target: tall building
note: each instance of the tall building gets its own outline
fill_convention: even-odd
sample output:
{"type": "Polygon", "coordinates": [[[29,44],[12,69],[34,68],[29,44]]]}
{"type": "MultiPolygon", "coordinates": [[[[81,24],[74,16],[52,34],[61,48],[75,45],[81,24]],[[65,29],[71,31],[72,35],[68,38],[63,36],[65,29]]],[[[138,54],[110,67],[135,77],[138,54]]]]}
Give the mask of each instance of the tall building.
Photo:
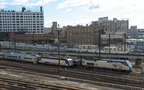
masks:
{"type": "Polygon", "coordinates": [[[131,26],[130,31],[130,38],[133,39],[138,39],[138,33],[137,26],[131,26]]]}
{"type": "Polygon", "coordinates": [[[99,45],[99,38],[100,40],[99,35],[99,30],[102,30],[102,26],[73,26],[75,27],[71,26],[68,26],[67,29],[67,45],[70,47],[74,47],[76,45],[99,45]]]}
{"type": "Polygon", "coordinates": [[[30,10],[26,10],[26,9],[24,6],[21,11],[13,11],[7,10],[9,11],[1,10],[0,13],[0,32],[16,32],[23,31],[28,34],[43,34],[44,26],[44,14],[42,10],[42,7],[40,7],[40,11],[38,12],[31,12],[30,10]]]}
{"type": "Polygon", "coordinates": [[[57,25],[58,27],[57,22],[52,22],[52,33],[55,34],[57,33],[57,25]]]}
{"type": "Polygon", "coordinates": [[[99,18],[98,21],[94,21],[90,22],[92,23],[92,26],[96,26],[101,25],[103,26],[106,34],[122,34],[128,32],[129,25],[129,21],[127,20],[117,20],[117,18],[113,18],[113,20],[108,20],[108,17],[102,17],[104,18],[99,18]]]}

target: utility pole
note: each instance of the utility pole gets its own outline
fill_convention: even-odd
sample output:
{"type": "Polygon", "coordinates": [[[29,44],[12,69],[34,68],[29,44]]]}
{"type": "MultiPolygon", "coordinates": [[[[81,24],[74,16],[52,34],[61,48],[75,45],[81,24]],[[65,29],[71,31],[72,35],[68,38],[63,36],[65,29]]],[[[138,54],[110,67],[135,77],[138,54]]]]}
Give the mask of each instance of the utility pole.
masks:
{"type": "Polygon", "coordinates": [[[0,52],[1,50],[1,42],[0,44],[0,52]]]}
{"type": "Polygon", "coordinates": [[[60,66],[60,36],[59,38],[60,34],[60,31],[58,29],[58,55],[59,61],[58,59],[59,63],[58,61],[59,65],[59,71],[61,67],[60,66]]]}
{"type": "Polygon", "coordinates": [[[34,47],[34,30],[33,32],[32,35],[33,33],[32,38],[32,43],[34,47]]]}
{"type": "Polygon", "coordinates": [[[110,53],[110,33],[109,35],[109,55],[110,53]]]}
{"type": "MultiPolygon", "coordinates": [[[[57,32],[58,42],[58,62],[59,66],[58,73],[59,73],[61,68],[60,63],[60,30],[61,32],[60,28],[58,28],[57,28],[57,32]]],[[[58,23],[58,27],[59,27],[59,25],[58,23]]]]}
{"type": "Polygon", "coordinates": [[[14,33],[14,53],[16,50],[16,46],[15,35],[15,31],[14,33]]]}
{"type": "Polygon", "coordinates": [[[101,50],[100,52],[101,48],[101,30],[99,30],[99,60],[101,57],[101,50]]]}
{"type": "Polygon", "coordinates": [[[125,42],[126,38],[126,34],[124,32],[123,38],[124,50],[125,52],[126,50],[126,40],[125,42]]]}

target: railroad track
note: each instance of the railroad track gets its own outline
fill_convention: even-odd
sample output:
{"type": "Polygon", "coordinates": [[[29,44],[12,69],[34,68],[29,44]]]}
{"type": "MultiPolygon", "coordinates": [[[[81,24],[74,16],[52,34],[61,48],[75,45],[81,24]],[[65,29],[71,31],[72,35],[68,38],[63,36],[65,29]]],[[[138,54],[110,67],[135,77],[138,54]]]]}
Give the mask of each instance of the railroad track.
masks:
{"type": "Polygon", "coordinates": [[[4,64],[6,65],[15,66],[21,68],[26,69],[30,71],[43,73],[47,73],[57,75],[68,77],[77,78],[76,80],[81,79],[83,79],[84,82],[88,82],[89,83],[102,85],[115,87],[120,88],[122,88],[134,90],[134,89],[136,90],[140,90],[144,89],[144,84],[143,86],[144,81],[142,80],[137,79],[139,80],[137,80],[129,78],[120,77],[116,76],[104,75],[100,74],[96,74],[81,72],[68,70],[60,69],[60,70],[56,68],[52,68],[44,66],[34,65],[26,64],[22,63],[18,63],[5,61],[0,61],[0,63],[4,65],[4,64]],[[29,68],[30,67],[32,68],[29,68]]]}
{"type": "Polygon", "coordinates": [[[46,89],[50,90],[48,89],[53,90],[81,90],[85,88],[72,87],[68,86],[64,86],[56,84],[51,83],[47,84],[42,84],[34,82],[23,81],[21,80],[10,79],[2,77],[0,77],[0,87],[3,88],[15,90],[33,90],[42,89],[40,90],[45,89],[46,89]]]}

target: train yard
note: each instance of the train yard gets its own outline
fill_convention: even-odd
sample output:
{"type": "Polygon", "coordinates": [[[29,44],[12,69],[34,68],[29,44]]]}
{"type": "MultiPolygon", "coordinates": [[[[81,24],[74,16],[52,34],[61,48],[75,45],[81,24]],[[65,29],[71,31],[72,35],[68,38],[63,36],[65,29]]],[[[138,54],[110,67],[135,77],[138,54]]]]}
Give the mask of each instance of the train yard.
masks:
{"type": "MultiPolygon", "coordinates": [[[[82,88],[82,87],[66,85],[58,84],[57,83],[44,80],[42,80],[36,76],[34,79],[34,75],[38,75],[41,73],[37,73],[26,71],[22,69],[18,69],[14,67],[4,66],[0,65],[0,89],[3,90],[87,90],[89,89],[82,88]]],[[[42,77],[42,75],[46,76],[43,74],[41,74],[42,77]]],[[[46,75],[49,77],[51,76],[46,75]]]]}
{"type": "MultiPolygon", "coordinates": [[[[89,83],[96,85],[105,86],[116,88],[126,89],[135,90],[143,90],[144,88],[144,84],[143,86],[144,80],[143,74],[137,74],[139,75],[132,73],[134,74],[125,74],[109,73],[105,72],[97,73],[99,72],[95,73],[94,71],[81,70],[77,70],[69,68],[65,68],[61,67],[61,69],[54,67],[53,68],[46,65],[35,65],[28,63],[30,64],[25,63],[15,62],[1,60],[0,63],[2,65],[14,67],[18,69],[17,72],[21,73],[24,71],[22,70],[18,70],[21,69],[27,70],[29,71],[38,73],[44,75],[50,74],[54,77],[65,77],[61,79],[67,79],[67,80],[80,82],[89,83]]],[[[68,90],[80,90],[80,88],[76,87],[78,88],[72,89],[65,89],[68,90]]],[[[34,86],[30,84],[28,85],[36,88],[38,86],[34,86]]],[[[84,90],[84,88],[82,89],[81,87],[81,90],[84,90]]],[[[12,68],[11,70],[13,70],[12,68]]],[[[48,77],[50,77],[49,75],[48,77]]],[[[24,83],[23,85],[25,85],[24,83]]]]}

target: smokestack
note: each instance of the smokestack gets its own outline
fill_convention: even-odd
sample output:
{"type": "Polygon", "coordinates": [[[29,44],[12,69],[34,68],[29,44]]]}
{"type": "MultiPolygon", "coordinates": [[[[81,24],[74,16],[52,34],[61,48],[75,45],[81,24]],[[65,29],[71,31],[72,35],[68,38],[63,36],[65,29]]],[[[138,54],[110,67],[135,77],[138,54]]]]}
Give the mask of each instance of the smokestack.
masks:
{"type": "Polygon", "coordinates": [[[40,8],[40,12],[43,12],[42,7],[42,5],[40,8]]]}

